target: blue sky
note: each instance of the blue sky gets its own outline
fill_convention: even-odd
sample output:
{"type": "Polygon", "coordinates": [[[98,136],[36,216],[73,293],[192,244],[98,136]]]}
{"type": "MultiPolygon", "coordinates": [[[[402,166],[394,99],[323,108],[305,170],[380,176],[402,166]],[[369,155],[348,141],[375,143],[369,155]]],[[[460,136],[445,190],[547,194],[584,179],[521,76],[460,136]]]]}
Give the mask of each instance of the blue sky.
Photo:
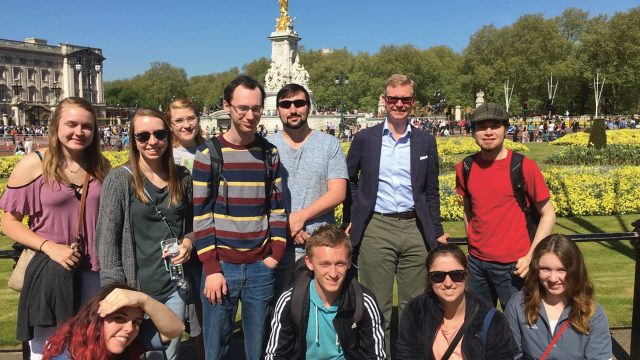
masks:
{"type": "MultiPolygon", "coordinates": [[[[235,66],[239,67],[259,57],[270,57],[271,47],[267,37],[274,30],[275,20],[279,14],[277,0],[253,0],[209,1],[193,0],[172,1],[164,0],[106,0],[100,1],[32,0],[27,2],[17,1],[3,1],[0,39],[23,40],[28,37],[46,38],[50,44],[69,43],[101,48],[106,59],[104,66],[104,80],[130,78],[147,70],[153,61],[165,61],[175,66],[184,68],[189,76],[220,72],[235,66]]],[[[459,52],[463,50],[472,34],[484,25],[493,24],[498,27],[508,25],[524,14],[541,13],[546,17],[558,16],[566,7],[578,7],[589,12],[590,16],[626,11],[639,4],[637,0],[494,0],[488,1],[466,0],[433,1],[421,0],[289,0],[289,15],[295,19],[295,29],[302,38],[301,43],[306,49],[345,48],[353,52],[365,51],[374,54],[382,45],[397,44],[411,44],[422,49],[437,45],[446,45],[459,52]]]]}

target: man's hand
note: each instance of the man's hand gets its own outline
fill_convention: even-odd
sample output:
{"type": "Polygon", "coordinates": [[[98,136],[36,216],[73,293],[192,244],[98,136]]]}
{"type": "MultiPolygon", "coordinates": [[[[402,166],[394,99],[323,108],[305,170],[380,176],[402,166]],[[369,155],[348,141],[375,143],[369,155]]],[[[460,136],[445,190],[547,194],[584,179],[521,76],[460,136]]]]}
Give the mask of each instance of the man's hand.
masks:
{"type": "Polygon", "coordinates": [[[444,233],[444,234],[437,238],[436,240],[438,244],[447,244],[448,242],[449,237],[450,237],[448,233],[444,233]]]}
{"type": "Polygon", "coordinates": [[[205,281],[204,291],[203,292],[205,296],[214,306],[217,302],[221,304],[223,300],[223,296],[227,295],[228,291],[226,281],[222,273],[214,273],[206,276],[205,281]]]}
{"type": "Polygon", "coordinates": [[[514,273],[522,278],[526,277],[529,271],[529,264],[531,260],[531,258],[529,254],[528,254],[518,259],[518,260],[515,267],[514,273]]]}
{"type": "Polygon", "coordinates": [[[295,238],[298,233],[303,229],[306,221],[306,219],[302,211],[297,211],[289,214],[288,220],[289,226],[289,230],[292,238],[295,238]]]}
{"type": "Polygon", "coordinates": [[[302,230],[295,235],[294,240],[294,244],[297,245],[304,245],[310,236],[306,231],[302,230]]]}
{"type": "Polygon", "coordinates": [[[263,259],[263,263],[268,267],[272,269],[274,269],[277,267],[278,263],[278,261],[271,257],[266,257],[268,258],[263,259]]]}

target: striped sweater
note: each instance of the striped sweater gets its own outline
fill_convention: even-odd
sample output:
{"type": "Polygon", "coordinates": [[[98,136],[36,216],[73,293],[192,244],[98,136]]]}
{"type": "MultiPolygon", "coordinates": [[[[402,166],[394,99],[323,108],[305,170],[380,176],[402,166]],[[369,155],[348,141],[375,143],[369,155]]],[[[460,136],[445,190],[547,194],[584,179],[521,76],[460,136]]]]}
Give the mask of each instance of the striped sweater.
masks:
{"type": "Polygon", "coordinates": [[[219,136],[223,160],[222,178],[217,185],[211,178],[211,163],[209,151],[206,145],[200,146],[195,155],[192,174],[193,178],[194,227],[195,239],[194,244],[206,275],[221,272],[220,260],[231,263],[242,264],[256,262],[268,256],[280,261],[284,253],[286,242],[286,217],[284,206],[282,181],[283,169],[280,164],[277,148],[260,137],[256,137],[255,141],[245,146],[234,145],[219,136]],[[265,179],[266,173],[264,162],[265,147],[272,155],[272,164],[273,174],[271,179],[265,179]],[[273,182],[270,201],[265,201],[265,180],[273,182]],[[211,199],[211,186],[219,186],[218,196],[216,200],[211,199]]]}

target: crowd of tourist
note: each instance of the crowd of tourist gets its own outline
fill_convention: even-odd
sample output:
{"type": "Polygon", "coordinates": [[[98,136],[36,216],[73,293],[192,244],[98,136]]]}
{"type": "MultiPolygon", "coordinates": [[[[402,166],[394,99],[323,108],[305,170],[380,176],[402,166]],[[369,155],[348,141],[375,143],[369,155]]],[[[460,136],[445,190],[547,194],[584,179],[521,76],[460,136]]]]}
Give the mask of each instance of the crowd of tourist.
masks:
{"type": "Polygon", "coordinates": [[[27,153],[13,171],[1,201],[3,233],[36,253],[25,272],[19,303],[17,339],[30,342],[31,359],[170,359],[179,359],[183,331],[195,338],[198,359],[233,359],[238,357],[229,348],[240,303],[244,351],[246,359],[593,359],[611,359],[611,342],[606,315],[597,303],[579,247],[563,235],[551,234],[556,215],[545,182],[535,162],[502,146],[511,125],[508,113],[497,104],[487,103],[475,109],[468,121],[454,124],[428,119],[410,121],[409,115],[415,102],[413,81],[403,74],[391,75],[384,86],[385,122],[344,135],[352,142],[346,158],[335,135],[311,129],[306,121],[312,108],[308,91],[300,85],[287,84],[277,93],[276,104],[283,129],[267,137],[259,126],[266,92],[256,80],[241,74],[224,88],[223,106],[232,121],[227,132],[203,138],[197,108],[190,99],[174,99],[165,113],[145,108],[138,109],[127,126],[99,127],[93,107],[81,98],[67,98],[58,104],[48,130],[49,146],[27,153]],[[456,191],[462,196],[469,255],[450,243],[440,221],[438,153],[433,132],[446,137],[456,131],[471,134],[481,150],[460,162],[456,169],[456,191]],[[106,143],[128,149],[130,156],[125,164],[112,169],[100,150],[106,143]],[[335,226],[334,208],[343,203],[342,229],[335,226]],[[392,317],[394,283],[398,293],[398,319],[392,317]],[[397,339],[391,339],[391,327],[399,329],[397,339]]]}

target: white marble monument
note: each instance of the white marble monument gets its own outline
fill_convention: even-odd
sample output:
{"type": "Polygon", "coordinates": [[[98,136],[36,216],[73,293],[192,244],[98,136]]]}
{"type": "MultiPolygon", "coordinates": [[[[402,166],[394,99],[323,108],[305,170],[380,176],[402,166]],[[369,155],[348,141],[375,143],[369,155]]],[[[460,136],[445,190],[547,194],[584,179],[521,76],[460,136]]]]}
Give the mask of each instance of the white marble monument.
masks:
{"type": "Polygon", "coordinates": [[[309,88],[309,73],[299,61],[298,50],[298,43],[301,38],[293,29],[293,21],[288,14],[288,0],[279,0],[280,10],[280,16],[277,20],[276,30],[269,37],[272,43],[271,65],[265,77],[265,88],[266,94],[264,111],[268,114],[276,111],[276,96],[278,91],[285,85],[289,83],[296,83],[304,86],[312,96],[312,92],[309,88]]]}

